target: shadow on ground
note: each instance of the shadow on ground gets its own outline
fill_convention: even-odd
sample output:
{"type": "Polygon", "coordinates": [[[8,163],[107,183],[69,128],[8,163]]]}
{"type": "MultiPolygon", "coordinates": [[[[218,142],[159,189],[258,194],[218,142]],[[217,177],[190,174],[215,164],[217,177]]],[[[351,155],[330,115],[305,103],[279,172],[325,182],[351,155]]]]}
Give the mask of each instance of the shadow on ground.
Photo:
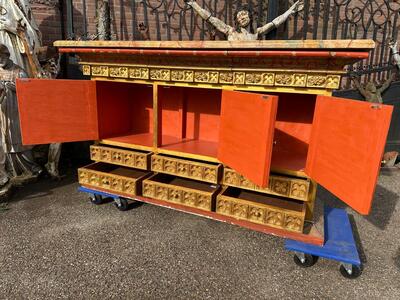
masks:
{"type": "MultiPolygon", "coordinates": [[[[389,223],[395,210],[396,205],[400,197],[395,193],[378,184],[375,193],[370,214],[364,217],[365,219],[376,227],[382,230],[385,230],[389,223]]],[[[324,188],[318,185],[317,199],[326,205],[337,208],[343,208],[343,209],[348,207],[346,204],[324,188]]]]}

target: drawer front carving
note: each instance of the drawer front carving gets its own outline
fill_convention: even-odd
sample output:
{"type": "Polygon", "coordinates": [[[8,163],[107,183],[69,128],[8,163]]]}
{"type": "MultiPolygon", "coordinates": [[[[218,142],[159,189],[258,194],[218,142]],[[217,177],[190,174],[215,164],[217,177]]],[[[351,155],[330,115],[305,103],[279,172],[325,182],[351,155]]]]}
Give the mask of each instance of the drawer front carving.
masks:
{"type": "Polygon", "coordinates": [[[305,205],[302,212],[292,211],[286,210],[263,204],[256,203],[227,196],[221,194],[217,196],[216,212],[220,214],[248,221],[265,225],[290,231],[301,232],[303,231],[305,216],[305,205]]]}
{"type": "Polygon", "coordinates": [[[100,146],[91,146],[90,148],[91,158],[93,161],[109,163],[143,170],[147,170],[149,167],[149,162],[151,154],[128,150],[124,150],[116,148],[100,146]]]}
{"type": "Polygon", "coordinates": [[[290,198],[304,201],[308,201],[309,192],[310,186],[310,181],[306,179],[300,179],[295,178],[272,175],[270,175],[269,184],[269,188],[263,188],[256,185],[232,169],[228,168],[224,168],[223,180],[223,184],[226,185],[240,188],[269,194],[282,196],[290,198]]]}
{"type": "Polygon", "coordinates": [[[217,191],[210,193],[197,190],[159,182],[153,181],[150,178],[143,181],[143,196],[146,197],[175,203],[196,208],[202,210],[211,211],[212,207],[212,203],[215,195],[217,191]]]}
{"type": "Polygon", "coordinates": [[[153,155],[151,161],[151,167],[152,171],[163,173],[196,180],[217,184],[219,179],[219,175],[221,171],[222,165],[215,165],[187,160],[158,155],[153,155]]]}
{"type": "Polygon", "coordinates": [[[88,169],[84,167],[85,168],[79,168],[78,171],[79,182],[81,185],[88,186],[95,188],[100,188],[112,192],[117,192],[128,194],[132,196],[136,195],[140,192],[141,188],[140,184],[141,184],[143,178],[131,178],[98,171],[88,169]]]}

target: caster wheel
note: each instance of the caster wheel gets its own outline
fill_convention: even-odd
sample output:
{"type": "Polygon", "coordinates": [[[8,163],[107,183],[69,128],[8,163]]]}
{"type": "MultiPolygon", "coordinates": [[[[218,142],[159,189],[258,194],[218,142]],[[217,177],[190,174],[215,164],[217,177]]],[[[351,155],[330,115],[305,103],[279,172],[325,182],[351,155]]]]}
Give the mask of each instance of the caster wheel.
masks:
{"type": "Polygon", "coordinates": [[[120,198],[115,201],[115,206],[116,206],[118,210],[123,211],[127,211],[128,209],[128,199],[122,197],[118,197],[120,198]]]}
{"type": "Polygon", "coordinates": [[[319,257],[308,254],[303,254],[303,257],[296,255],[294,255],[294,261],[296,264],[297,265],[303,268],[311,267],[312,266],[317,262],[318,258],[319,257]]]}
{"type": "Polygon", "coordinates": [[[361,275],[361,271],[360,267],[359,267],[355,265],[351,265],[351,267],[347,268],[343,265],[340,265],[340,269],[339,270],[342,276],[349,279],[354,279],[360,276],[361,275]]]}
{"type": "Polygon", "coordinates": [[[92,204],[99,205],[103,203],[103,198],[102,196],[97,194],[92,194],[94,195],[90,197],[90,200],[92,204]]]}

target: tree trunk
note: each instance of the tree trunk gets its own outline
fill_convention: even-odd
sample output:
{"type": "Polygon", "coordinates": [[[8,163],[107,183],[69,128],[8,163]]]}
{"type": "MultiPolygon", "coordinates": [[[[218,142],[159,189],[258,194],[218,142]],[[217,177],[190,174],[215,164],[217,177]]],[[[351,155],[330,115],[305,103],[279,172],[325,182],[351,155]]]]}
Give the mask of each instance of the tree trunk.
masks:
{"type": "Polygon", "coordinates": [[[111,40],[111,18],[109,0],[97,0],[97,35],[99,40],[111,40]]]}

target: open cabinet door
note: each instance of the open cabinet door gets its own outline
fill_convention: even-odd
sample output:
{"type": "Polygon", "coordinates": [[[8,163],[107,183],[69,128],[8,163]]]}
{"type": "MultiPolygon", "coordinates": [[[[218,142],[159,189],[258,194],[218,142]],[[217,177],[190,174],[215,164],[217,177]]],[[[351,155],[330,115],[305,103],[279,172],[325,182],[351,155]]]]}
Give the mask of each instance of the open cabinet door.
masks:
{"type": "Polygon", "coordinates": [[[278,100],[277,96],[222,90],[222,96],[219,143],[218,146],[218,159],[257,185],[264,187],[268,186],[273,142],[274,128],[277,110],[278,100]]]}
{"type": "Polygon", "coordinates": [[[389,106],[325,96],[319,96],[317,100],[305,172],[313,179],[361,214],[368,214],[370,210],[385,144],[391,118],[393,107],[389,106]]]}
{"type": "Polygon", "coordinates": [[[62,80],[32,79],[20,79],[16,82],[22,139],[24,145],[46,144],[51,143],[81,141],[98,139],[98,126],[96,100],[96,82],[84,80],[62,80]]]}

